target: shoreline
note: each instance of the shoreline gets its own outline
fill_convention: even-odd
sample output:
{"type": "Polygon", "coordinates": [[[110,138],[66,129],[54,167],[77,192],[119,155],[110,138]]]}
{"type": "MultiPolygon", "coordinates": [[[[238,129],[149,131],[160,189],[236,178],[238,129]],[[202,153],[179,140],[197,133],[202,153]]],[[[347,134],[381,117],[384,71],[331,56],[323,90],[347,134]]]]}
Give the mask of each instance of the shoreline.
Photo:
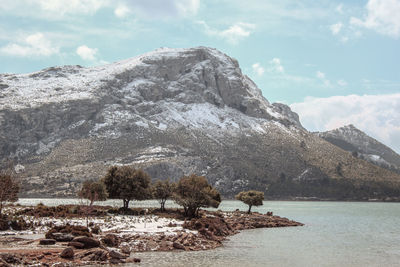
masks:
{"type": "MultiPolygon", "coordinates": [[[[308,197],[294,197],[290,198],[265,198],[264,201],[283,201],[304,202],[308,202],[312,201],[317,202],[360,202],[370,203],[372,202],[385,203],[396,203],[400,202],[400,197],[387,199],[367,199],[363,200],[357,199],[332,199],[328,198],[308,197]]],[[[37,199],[50,200],[55,198],[53,197],[21,197],[18,199],[37,199]]],[[[57,199],[64,200],[79,200],[75,197],[57,197],[57,199]]],[[[233,198],[223,198],[222,201],[236,201],[240,202],[240,201],[233,198]]]]}
{"type": "MultiPolygon", "coordinates": [[[[10,265],[27,264],[62,264],[56,266],[78,266],[90,264],[113,264],[133,262],[139,262],[140,259],[135,258],[135,252],[158,251],[193,251],[214,249],[223,245],[223,241],[243,230],[259,228],[286,227],[302,226],[304,224],[281,217],[272,215],[272,213],[262,214],[255,212],[249,214],[239,211],[229,212],[201,210],[199,217],[191,219],[183,218],[180,209],[168,209],[167,212],[162,213],[156,209],[134,209],[135,213],[150,213],[143,215],[132,215],[110,214],[90,218],[90,225],[88,229],[78,228],[86,224],[86,218],[81,217],[67,216],[63,218],[39,217],[33,218],[28,215],[21,215],[35,225],[30,233],[21,231],[20,234],[26,234],[24,239],[16,235],[1,235],[6,233],[0,231],[0,266],[2,261],[10,265]],[[62,227],[66,222],[73,226],[78,226],[68,233],[62,227]],[[46,238],[38,238],[32,239],[26,238],[30,235],[44,234],[47,230],[46,238]],[[93,231],[96,227],[103,230],[97,233],[93,231]],[[69,254],[65,257],[61,256],[66,250],[69,254]],[[72,232],[78,229],[84,231],[77,233],[72,232]],[[48,242],[50,245],[43,245],[42,242],[48,242]],[[84,238],[79,235],[89,235],[84,238]]],[[[22,213],[31,214],[27,211],[35,212],[36,207],[13,207],[20,210],[25,209],[22,213]]],[[[97,206],[100,210],[103,207],[97,206]]]]}

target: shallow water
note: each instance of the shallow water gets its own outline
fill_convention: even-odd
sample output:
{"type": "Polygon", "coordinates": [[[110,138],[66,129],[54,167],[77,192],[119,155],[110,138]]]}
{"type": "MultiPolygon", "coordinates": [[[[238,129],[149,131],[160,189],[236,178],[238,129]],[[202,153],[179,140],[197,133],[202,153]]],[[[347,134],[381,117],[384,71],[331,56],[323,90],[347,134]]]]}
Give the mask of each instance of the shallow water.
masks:
{"type": "MultiPolygon", "coordinates": [[[[285,266],[400,266],[400,203],[329,202],[302,202],[280,201],[265,201],[263,206],[254,208],[254,211],[262,212],[273,211],[275,215],[282,216],[305,223],[304,227],[262,229],[246,230],[228,239],[222,247],[214,250],[193,252],[155,252],[135,253],[134,257],[142,258],[141,266],[285,266]]],[[[47,205],[66,204],[76,200],[31,200],[21,199],[20,204],[36,204],[41,202],[47,205]]],[[[223,210],[247,209],[245,205],[237,201],[223,201],[219,208],[223,210]]],[[[150,207],[158,204],[155,200],[154,201],[134,202],[132,206],[150,207]]],[[[121,201],[109,201],[103,204],[114,206],[122,205],[121,201]]],[[[171,207],[173,203],[167,203],[167,207],[171,207]]]]}

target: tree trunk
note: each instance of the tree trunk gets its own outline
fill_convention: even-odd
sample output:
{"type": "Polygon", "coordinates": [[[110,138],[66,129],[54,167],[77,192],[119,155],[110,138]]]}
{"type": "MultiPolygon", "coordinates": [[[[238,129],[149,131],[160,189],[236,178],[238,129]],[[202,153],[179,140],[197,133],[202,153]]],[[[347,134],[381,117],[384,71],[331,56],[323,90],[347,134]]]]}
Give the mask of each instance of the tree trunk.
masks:
{"type": "Polygon", "coordinates": [[[187,216],[188,214],[188,209],[185,205],[184,207],[184,215],[187,216]]]}
{"type": "Polygon", "coordinates": [[[252,205],[249,205],[248,214],[250,214],[252,205]]]}
{"type": "Polygon", "coordinates": [[[126,199],[123,199],[123,207],[126,211],[128,209],[130,200],[126,199]]]}
{"type": "Polygon", "coordinates": [[[196,216],[197,207],[188,207],[187,210],[187,216],[192,218],[196,216]]]}
{"type": "Polygon", "coordinates": [[[165,200],[162,200],[161,203],[161,211],[165,211],[165,200]]]}
{"type": "Polygon", "coordinates": [[[88,229],[89,225],[89,219],[92,209],[93,201],[90,201],[89,205],[86,206],[86,226],[88,229]]]}

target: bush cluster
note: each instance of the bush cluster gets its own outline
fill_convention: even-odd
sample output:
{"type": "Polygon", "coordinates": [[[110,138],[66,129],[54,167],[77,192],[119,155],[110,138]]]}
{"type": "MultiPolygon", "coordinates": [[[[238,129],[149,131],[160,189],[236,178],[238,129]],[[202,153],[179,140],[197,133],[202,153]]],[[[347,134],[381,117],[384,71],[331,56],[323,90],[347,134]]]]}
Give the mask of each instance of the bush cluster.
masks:
{"type": "MultiPolygon", "coordinates": [[[[221,195],[217,190],[208,183],[206,177],[193,174],[181,178],[178,182],[174,183],[169,180],[159,180],[152,184],[150,176],[141,169],[137,169],[130,166],[112,166],[107,171],[106,175],[101,179],[97,181],[85,181],[81,187],[77,194],[79,198],[87,200],[85,205],[78,209],[72,209],[68,206],[48,207],[40,205],[34,208],[25,209],[19,213],[27,214],[31,214],[35,216],[61,216],[74,215],[78,216],[83,213],[86,214],[88,226],[89,224],[89,217],[93,212],[93,204],[97,201],[104,201],[108,198],[113,199],[119,199],[123,200],[123,211],[128,212],[129,204],[131,200],[138,200],[155,199],[159,200],[161,212],[165,212],[165,204],[168,199],[172,199],[179,205],[183,207],[185,216],[193,217],[198,215],[200,208],[218,207],[221,201],[221,195]]],[[[0,172],[0,228],[4,228],[10,226],[10,221],[6,220],[7,216],[1,214],[4,203],[17,201],[20,185],[13,175],[9,172],[0,172]]],[[[247,192],[243,195],[239,194],[237,198],[249,205],[249,213],[252,205],[261,205],[257,202],[260,196],[255,193],[255,200],[249,201],[253,196],[247,192]]],[[[22,223],[13,222],[14,224],[23,227],[22,223]]]]}

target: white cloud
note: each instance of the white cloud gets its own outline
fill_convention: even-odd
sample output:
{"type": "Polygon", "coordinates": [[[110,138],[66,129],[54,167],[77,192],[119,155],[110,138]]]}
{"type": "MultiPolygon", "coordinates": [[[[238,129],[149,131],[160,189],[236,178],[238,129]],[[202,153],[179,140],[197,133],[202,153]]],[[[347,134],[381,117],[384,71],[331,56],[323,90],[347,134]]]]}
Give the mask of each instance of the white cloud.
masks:
{"type": "Polygon", "coordinates": [[[331,87],[332,85],[330,81],[330,80],[327,79],[325,73],[321,72],[322,71],[317,71],[316,73],[316,77],[321,80],[324,86],[327,87],[331,87]]]}
{"type": "Polygon", "coordinates": [[[130,0],[121,0],[123,4],[131,10],[131,11],[145,19],[171,18],[191,17],[196,15],[200,7],[200,0],[138,0],[134,1],[130,0]]]}
{"type": "Polygon", "coordinates": [[[90,61],[94,61],[97,60],[96,57],[96,53],[97,55],[98,49],[96,48],[90,48],[85,45],[81,45],[83,46],[79,46],[76,50],[76,53],[84,60],[90,61]]]}
{"type": "MultiPolygon", "coordinates": [[[[328,79],[326,74],[321,71],[316,71],[314,75],[308,76],[304,76],[293,73],[290,72],[290,69],[287,71],[284,67],[280,58],[273,58],[268,62],[269,66],[265,68],[258,62],[252,65],[252,69],[253,73],[259,76],[263,75],[268,78],[264,80],[266,88],[284,88],[286,89],[291,87],[293,88],[300,87],[309,89],[314,91],[319,92],[321,88],[330,89],[338,89],[343,90],[343,88],[347,86],[347,82],[343,79],[332,81],[328,79]]],[[[315,67],[315,64],[305,64],[306,66],[315,67]]]]}
{"type": "Polygon", "coordinates": [[[252,68],[255,73],[259,76],[262,76],[263,75],[265,71],[263,67],[258,63],[256,63],[252,65],[252,68]]]}
{"type": "Polygon", "coordinates": [[[28,36],[16,43],[10,43],[5,46],[0,48],[0,51],[4,54],[15,56],[23,57],[40,56],[50,56],[59,53],[59,48],[52,45],[51,41],[46,38],[43,33],[39,32],[28,36]]]}
{"type": "Polygon", "coordinates": [[[361,95],[335,96],[324,98],[318,98],[308,97],[302,102],[289,105],[293,110],[299,114],[302,123],[309,131],[325,131],[340,127],[349,124],[353,124],[357,127],[378,140],[390,146],[399,153],[400,149],[400,93],[387,95],[361,95]]]}
{"type": "Polygon", "coordinates": [[[343,14],[343,4],[342,3],[338,5],[335,10],[339,13],[342,14],[343,14]]]}
{"type": "Polygon", "coordinates": [[[270,64],[273,66],[269,69],[270,73],[271,71],[273,72],[284,73],[284,68],[281,63],[281,60],[278,58],[273,58],[270,62],[270,64]]]}
{"type": "Polygon", "coordinates": [[[220,30],[214,29],[208,26],[208,24],[204,21],[198,21],[196,22],[204,27],[204,29],[205,33],[210,36],[214,36],[219,37],[226,40],[228,42],[232,44],[237,44],[238,42],[251,35],[251,34],[255,28],[254,24],[239,22],[234,24],[230,26],[226,29],[224,30],[220,30]]]}
{"type": "Polygon", "coordinates": [[[220,31],[221,36],[227,40],[229,42],[235,44],[239,42],[241,40],[251,35],[252,30],[254,30],[255,26],[254,24],[244,23],[240,22],[231,26],[227,29],[221,32],[220,31]]]}
{"type": "Polygon", "coordinates": [[[339,34],[339,33],[341,30],[343,26],[344,25],[340,22],[337,23],[330,26],[330,29],[333,35],[335,35],[339,34]]]}
{"type": "Polygon", "coordinates": [[[320,79],[325,79],[325,74],[323,72],[319,71],[316,72],[316,77],[320,79]]]}
{"type": "Polygon", "coordinates": [[[122,18],[126,17],[130,13],[134,13],[144,19],[175,18],[195,16],[200,8],[200,0],[111,0],[16,0],[1,0],[0,9],[0,13],[6,13],[20,16],[51,20],[61,20],[75,16],[89,15],[93,15],[102,9],[108,9],[108,11],[114,12],[115,16],[122,18]]]}
{"type": "MultiPolygon", "coordinates": [[[[52,1],[44,0],[36,0],[35,2],[40,6],[42,10],[50,12],[55,12],[59,15],[72,14],[88,14],[95,13],[99,9],[105,6],[108,2],[108,0],[50,0],[52,1]]],[[[33,1],[28,1],[31,2],[33,1]]]]}
{"type": "Polygon", "coordinates": [[[367,12],[363,19],[352,17],[350,20],[350,24],[365,28],[374,30],[381,34],[387,35],[396,38],[400,37],[400,0],[369,0],[366,6],[367,12]]]}
{"type": "Polygon", "coordinates": [[[337,83],[338,85],[343,87],[347,86],[347,82],[346,81],[341,79],[342,80],[338,80],[337,83]]]}
{"type": "Polygon", "coordinates": [[[174,0],[175,4],[180,14],[184,16],[190,16],[195,15],[198,11],[200,4],[200,0],[174,0]]]}
{"type": "Polygon", "coordinates": [[[50,19],[57,20],[62,19],[67,16],[76,15],[81,15],[94,14],[100,9],[109,5],[112,1],[108,0],[37,0],[1,0],[0,11],[11,13],[15,15],[26,16],[30,16],[42,19],[50,19]]]}
{"type": "Polygon", "coordinates": [[[130,12],[131,14],[131,10],[128,7],[124,5],[121,5],[117,7],[114,11],[115,16],[119,17],[117,18],[122,18],[126,17],[130,12]]]}
{"type": "MultiPolygon", "coordinates": [[[[318,85],[316,79],[305,76],[295,75],[286,72],[282,64],[281,59],[277,58],[274,58],[268,62],[268,67],[263,69],[263,74],[268,78],[265,80],[266,84],[264,86],[267,88],[275,89],[291,87],[295,88],[300,86],[301,87],[305,86],[309,88],[316,88],[318,85]]],[[[256,73],[255,68],[259,66],[253,64],[253,72],[256,73]]]]}
{"type": "Polygon", "coordinates": [[[349,41],[349,37],[345,36],[344,36],[340,38],[340,41],[343,43],[347,43],[349,41]]]}

